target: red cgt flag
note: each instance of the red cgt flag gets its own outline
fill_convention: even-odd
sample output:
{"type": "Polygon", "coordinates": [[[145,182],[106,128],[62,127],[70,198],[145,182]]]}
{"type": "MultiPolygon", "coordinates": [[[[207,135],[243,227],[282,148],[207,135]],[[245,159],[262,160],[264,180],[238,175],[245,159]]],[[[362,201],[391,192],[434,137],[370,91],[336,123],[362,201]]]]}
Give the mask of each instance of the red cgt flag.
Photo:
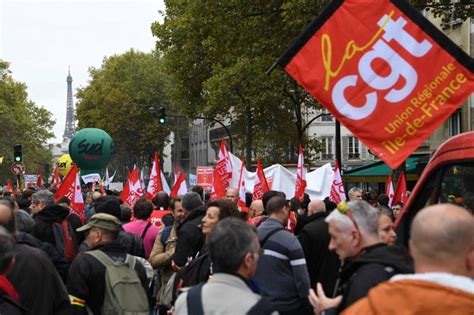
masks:
{"type": "Polygon", "coordinates": [[[400,165],[435,129],[455,111],[474,90],[474,61],[404,0],[383,0],[371,1],[349,0],[335,0],[315,19],[277,63],[310,93],[358,138],[393,169],[400,165]]]}

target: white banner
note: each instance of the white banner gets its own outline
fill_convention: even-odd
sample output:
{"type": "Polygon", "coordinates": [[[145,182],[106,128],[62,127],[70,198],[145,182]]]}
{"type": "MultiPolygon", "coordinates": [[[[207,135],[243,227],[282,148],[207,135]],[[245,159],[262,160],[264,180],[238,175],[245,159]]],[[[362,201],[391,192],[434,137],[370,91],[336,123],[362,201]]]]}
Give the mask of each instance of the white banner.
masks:
{"type": "MultiPolygon", "coordinates": [[[[328,163],[311,172],[306,173],[307,186],[304,192],[309,195],[311,199],[323,199],[329,196],[334,172],[330,163],[328,163]]],[[[278,163],[264,169],[264,172],[268,182],[270,189],[284,192],[287,199],[293,198],[295,193],[295,187],[296,175],[278,163]]],[[[233,175],[229,183],[231,187],[237,189],[241,166],[241,160],[233,154],[229,152],[232,161],[233,169],[233,175]]],[[[256,173],[247,171],[245,179],[245,190],[248,192],[253,193],[254,184],[256,173]]]]}
{"type": "Polygon", "coordinates": [[[99,182],[101,179],[99,174],[97,173],[93,173],[89,174],[82,176],[81,177],[85,184],[96,182],[99,182]]]}

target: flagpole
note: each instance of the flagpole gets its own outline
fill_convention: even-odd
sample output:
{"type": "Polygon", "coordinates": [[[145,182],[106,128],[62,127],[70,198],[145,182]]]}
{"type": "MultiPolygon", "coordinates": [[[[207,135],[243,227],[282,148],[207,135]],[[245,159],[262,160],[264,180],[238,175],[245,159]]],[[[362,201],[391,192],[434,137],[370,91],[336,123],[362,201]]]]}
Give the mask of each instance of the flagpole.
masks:
{"type": "Polygon", "coordinates": [[[340,123],[336,118],[335,123],[335,146],[336,160],[340,166],[341,172],[342,174],[342,169],[341,148],[341,137],[340,133],[341,133],[340,127],[340,123]]]}

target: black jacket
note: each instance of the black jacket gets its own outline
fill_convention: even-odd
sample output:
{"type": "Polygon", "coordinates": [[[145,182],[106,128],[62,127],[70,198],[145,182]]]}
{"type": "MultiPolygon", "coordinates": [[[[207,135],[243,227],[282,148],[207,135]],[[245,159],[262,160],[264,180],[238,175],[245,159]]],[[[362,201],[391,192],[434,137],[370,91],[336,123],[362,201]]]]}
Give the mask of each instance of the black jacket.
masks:
{"type": "Polygon", "coordinates": [[[40,241],[40,240],[30,234],[23,232],[18,232],[15,236],[17,243],[26,244],[32,247],[40,249],[50,258],[54,265],[57,271],[61,277],[64,283],[66,283],[68,270],[70,263],[65,259],[63,255],[58,252],[58,250],[49,243],[40,241]]]}
{"type": "MultiPolygon", "coordinates": [[[[105,294],[105,266],[93,256],[84,253],[76,258],[72,263],[69,271],[67,287],[71,296],[85,301],[87,307],[95,314],[100,314],[100,310],[102,306],[105,294]]],[[[100,250],[107,254],[115,261],[119,261],[124,262],[126,258],[126,250],[120,242],[116,241],[111,241],[95,247],[93,250],[100,250]]],[[[135,265],[135,269],[146,292],[148,288],[146,272],[142,264],[137,260],[135,265]]],[[[82,307],[77,305],[73,305],[71,314],[87,314],[86,307],[82,307]]]]}
{"type": "Polygon", "coordinates": [[[35,224],[31,234],[43,242],[47,242],[56,248],[56,242],[54,234],[52,225],[57,222],[58,223],[62,222],[65,218],[69,215],[68,221],[70,225],[72,233],[71,233],[76,243],[76,249],[82,241],[82,233],[76,232],[76,229],[82,226],[82,222],[78,216],[72,213],[68,209],[58,205],[52,205],[44,207],[43,210],[34,216],[35,224]]]}
{"type": "Polygon", "coordinates": [[[26,314],[69,314],[70,310],[70,304],[68,294],[62,281],[53,264],[43,251],[25,244],[17,243],[16,248],[15,264],[12,271],[7,277],[20,295],[20,304],[24,306],[27,310],[26,314]]]}
{"type": "Polygon", "coordinates": [[[383,282],[391,278],[392,276],[400,273],[405,274],[414,272],[413,266],[413,262],[407,251],[404,247],[394,246],[389,246],[383,243],[379,243],[365,248],[363,254],[353,259],[349,260],[342,266],[339,279],[339,285],[337,289],[336,295],[343,294],[343,299],[338,308],[339,313],[340,312],[361,298],[365,297],[370,289],[383,282]]]}
{"type": "MultiPolygon", "coordinates": [[[[131,255],[140,257],[145,258],[145,251],[143,241],[140,237],[123,230],[119,232],[118,240],[124,247],[127,253],[131,255]]],[[[88,250],[88,246],[86,242],[87,241],[83,241],[79,248],[79,253],[82,253],[88,250]]]]}
{"type": "Polygon", "coordinates": [[[336,253],[332,251],[329,251],[329,246],[330,236],[328,230],[328,224],[324,221],[328,213],[324,212],[320,212],[306,218],[306,224],[300,232],[298,239],[300,241],[306,260],[306,264],[310,278],[310,282],[312,289],[319,281],[322,285],[325,293],[329,296],[333,294],[336,283],[339,273],[340,262],[336,253]]]}
{"type": "Polygon", "coordinates": [[[194,258],[203,246],[204,242],[204,238],[202,233],[201,224],[206,212],[206,207],[203,205],[193,209],[181,224],[177,227],[177,242],[175,252],[172,257],[172,259],[177,266],[180,267],[184,266],[190,257],[194,258]]]}
{"type": "Polygon", "coordinates": [[[21,305],[11,298],[6,294],[2,292],[0,292],[0,314],[3,315],[21,315],[26,314],[26,309],[21,305]]]}

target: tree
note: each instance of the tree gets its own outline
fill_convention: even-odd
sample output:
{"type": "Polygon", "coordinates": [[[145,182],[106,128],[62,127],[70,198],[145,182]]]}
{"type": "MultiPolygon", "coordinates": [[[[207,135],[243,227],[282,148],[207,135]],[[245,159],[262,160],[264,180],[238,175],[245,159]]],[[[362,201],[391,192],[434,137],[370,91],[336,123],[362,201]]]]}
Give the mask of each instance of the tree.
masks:
{"type": "Polygon", "coordinates": [[[5,182],[8,178],[14,180],[14,176],[10,171],[10,164],[13,163],[13,146],[16,144],[22,144],[23,160],[27,173],[37,173],[39,168],[43,169],[52,162],[52,157],[50,151],[46,148],[45,144],[53,135],[51,131],[54,124],[51,113],[44,108],[36,106],[32,101],[28,99],[27,88],[25,84],[17,81],[10,75],[9,67],[9,63],[4,61],[0,60],[0,116],[2,119],[2,126],[0,136],[0,156],[5,157],[0,167],[1,182],[5,182]]]}
{"type": "Polygon", "coordinates": [[[169,102],[163,91],[168,79],[162,74],[160,57],[154,53],[146,53],[130,50],[121,55],[114,55],[104,59],[100,68],[89,68],[91,78],[88,86],[78,89],[77,96],[77,115],[80,128],[92,127],[102,129],[109,133],[113,139],[116,146],[111,165],[123,175],[127,174],[126,167],[131,168],[135,164],[143,164],[150,165],[155,150],[162,152],[167,140],[170,129],[167,124],[159,124],[157,115],[149,111],[150,107],[169,107],[169,102]]]}
{"type": "Polygon", "coordinates": [[[154,23],[152,27],[154,35],[158,37],[157,48],[164,54],[165,69],[172,77],[174,82],[169,93],[171,98],[183,112],[190,114],[201,114],[230,121],[234,133],[238,135],[237,145],[245,154],[248,166],[252,159],[252,151],[259,158],[271,163],[292,160],[296,160],[298,144],[305,142],[303,107],[313,110],[319,108],[318,104],[290,78],[281,72],[275,72],[269,77],[265,75],[265,71],[279,56],[289,44],[288,39],[296,36],[300,30],[294,31],[289,35],[282,8],[282,1],[271,2],[262,0],[249,2],[241,1],[227,1],[222,2],[210,1],[187,3],[175,0],[166,1],[167,14],[163,23],[154,23]]]}
{"type": "MultiPolygon", "coordinates": [[[[230,121],[233,130],[238,136],[238,147],[245,152],[247,165],[251,163],[253,151],[259,157],[271,162],[295,160],[299,143],[309,143],[305,128],[306,122],[305,110],[311,112],[320,108],[319,104],[282,71],[275,71],[269,76],[265,76],[265,70],[276,61],[302,31],[319,13],[329,1],[311,0],[282,0],[272,1],[264,0],[246,1],[238,0],[216,1],[206,0],[193,2],[176,0],[166,0],[166,15],[163,22],[155,22],[152,26],[152,32],[157,38],[157,49],[163,54],[165,70],[173,79],[173,84],[168,92],[172,101],[184,112],[190,114],[201,114],[230,121]]],[[[414,1],[422,8],[432,4],[436,1],[414,1]]],[[[318,148],[318,143],[312,142],[312,148],[318,148]]]]}

